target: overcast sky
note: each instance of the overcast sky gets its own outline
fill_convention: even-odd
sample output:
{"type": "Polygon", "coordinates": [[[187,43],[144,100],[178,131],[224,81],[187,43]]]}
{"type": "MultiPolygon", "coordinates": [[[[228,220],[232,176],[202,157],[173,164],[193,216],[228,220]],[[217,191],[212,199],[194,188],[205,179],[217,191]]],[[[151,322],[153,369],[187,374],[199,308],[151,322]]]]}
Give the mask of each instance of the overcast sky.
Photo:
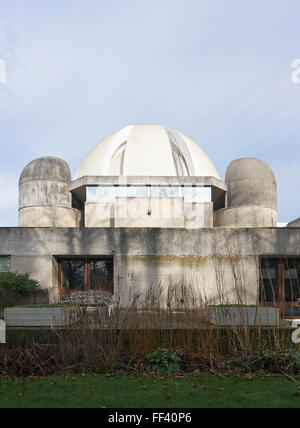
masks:
{"type": "Polygon", "coordinates": [[[292,82],[292,62],[300,57],[300,0],[294,0],[94,0],[0,0],[0,58],[6,62],[6,84],[0,83],[0,181],[1,190],[0,226],[17,226],[18,178],[24,166],[33,159],[47,155],[61,157],[68,162],[74,175],[89,150],[106,135],[127,125],[142,123],[157,123],[178,129],[196,141],[210,156],[222,178],[230,161],[240,157],[257,157],[269,164],[277,175],[279,198],[279,221],[289,221],[300,216],[300,85],[292,82]]]}

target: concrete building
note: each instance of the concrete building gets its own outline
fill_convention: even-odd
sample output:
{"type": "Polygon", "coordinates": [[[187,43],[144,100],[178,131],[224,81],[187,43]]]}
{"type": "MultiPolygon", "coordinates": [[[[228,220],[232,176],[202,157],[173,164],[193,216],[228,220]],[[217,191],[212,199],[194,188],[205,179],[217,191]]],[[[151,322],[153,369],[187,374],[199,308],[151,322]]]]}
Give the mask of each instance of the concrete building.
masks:
{"type": "Polygon", "coordinates": [[[300,220],[293,221],[286,227],[277,227],[277,183],[272,171],[263,161],[247,158],[234,160],[228,168],[223,182],[212,162],[200,146],[178,131],[158,125],[138,125],[124,128],[103,139],[86,157],[73,180],[67,163],[61,159],[48,157],[35,160],[25,167],[20,177],[19,190],[19,228],[0,228],[0,270],[27,272],[49,290],[51,301],[57,301],[64,295],[79,292],[112,292],[125,304],[133,290],[145,295],[149,287],[159,287],[164,291],[172,284],[183,284],[193,295],[193,299],[204,299],[209,302],[219,302],[273,305],[280,306],[282,317],[300,316],[300,308],[295,301],[300,297],[300,220]]]}

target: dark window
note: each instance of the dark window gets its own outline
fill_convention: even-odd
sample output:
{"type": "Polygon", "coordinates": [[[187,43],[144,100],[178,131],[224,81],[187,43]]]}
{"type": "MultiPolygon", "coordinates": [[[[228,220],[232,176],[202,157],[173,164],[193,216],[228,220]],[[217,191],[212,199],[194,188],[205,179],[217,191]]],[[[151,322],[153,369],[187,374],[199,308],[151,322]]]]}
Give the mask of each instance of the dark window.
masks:
{"type": "Polygon", "coordinates": [[[10,256],[0,256],[0,272],[1,272],[5,273],[10,272],[11,268],[11,263],[10,256]]]}
{"type": "Polygon", "coordinates": [[[84,290],[85,288],[86,277],[85,272],[85,262],[81,260],[62,260],[61,263],[61,285],[64,290],[84,290]]]}
{"type": "Polygon", "coordinates": [[[300,259],[287,259],[283,261],[284,269],[284,298],[285,304],[284,313],[285,317],[300,317],[300,306],[297,305],[297,301],[300,297],[300,286],[299,282],[300,278],[300,259]],[[288,305],[291,301],[292,305],[288,305]]]}
{"type": "Polygon", "coordinates": [[[300,318],[300,307],[298,300],[300,297],[300,258],[285,258],[271,259],[265,258],[261,260],[260,277],[260,303],[266,305],[280,307],[280,314],[281,318],[300,318]]]}
{"type": "Polygon", "coordinates": [[[291,302],[295,301],[300,298],[300,289],[299,285],[300,275],[300,259],[288,259],[283,262],[284,264],[284,277],[285,299],[286,302],[291,302]]]}
{"type": "Polygon", "coordinates": [[[88,290],[113,292],[113,259],[62,259],[58,261],[59,285],[61,293],[66,293],[70,291],[77,291],[88,290]]]}
{"type": "Polygon", "coordinates": [[[89,267],[90,265],[90,289],[95,290],[107,290],[112,291],[113,285],[113,264],[112,260],[95,260],[90,262],[89,267]]]}
{"type": "Polygon", "coordinates": [[[279,286],[278,264],[278,260],[270,259],[263,259],[261,263],[260,280],[260,302],[270,303],[278,301],[279,293],[279,289],[278,284],[279,286]]]}

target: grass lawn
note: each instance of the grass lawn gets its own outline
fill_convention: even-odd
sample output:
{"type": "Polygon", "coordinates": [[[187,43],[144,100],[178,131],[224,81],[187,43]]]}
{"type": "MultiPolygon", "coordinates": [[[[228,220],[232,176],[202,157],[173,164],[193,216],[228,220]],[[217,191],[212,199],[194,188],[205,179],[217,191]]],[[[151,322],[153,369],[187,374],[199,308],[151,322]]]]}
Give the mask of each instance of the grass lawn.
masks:
{"type": "Polygon", "coordinates": [[[44,379],[34,379],[16,380],[0,379],[0,408],[124,408],[262,408],[300,408],[300,380],[298,384],[281,377],[256,377],[251,380],[242,379],[236,376],[230,376],[224,379],[213,375],[184,378],[162,378],[158,376],[136,377],[124,376],[118,377],[96,376],[68,376],[51,377],[44,379]]]}

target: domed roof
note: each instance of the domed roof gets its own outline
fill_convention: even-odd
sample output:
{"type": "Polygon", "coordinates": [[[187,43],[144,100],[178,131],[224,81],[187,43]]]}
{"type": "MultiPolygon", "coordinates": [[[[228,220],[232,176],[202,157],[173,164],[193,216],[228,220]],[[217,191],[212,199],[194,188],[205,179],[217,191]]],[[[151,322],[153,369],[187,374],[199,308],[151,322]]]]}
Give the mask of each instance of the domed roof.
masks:
{"type": "Polygon", "coordinates": [[[24,168],[21,174],[19,183],[22,184],[29,181],[40,180],[46,180],[64,182],[70,183],[71,179],[71,174],[70,169],[68,165],[64,160],[54,157],[42,157],[31,162],[24,168]]]}
{"type": "Polygon", "coordinates": [[[188,137],[177,131],[163,126],[146,124],[142,125],[129,126],[113,133],[101,141],[92,149],[83,162],[75,178],[76,179],[85,176],[211,176],[219,179],[219,176],[212,162],[206,153],[193,141],[188,137]]]}
{"type": "Polygon", "coordinates": [[[227,208],[251,205],[256,205],[277,209],[277,187],[276,178],[272,170],[267,164],[260,160],[252,158],[243,158],[232,161],[228,168],[225,180],[228,188],[227,197],[227,208]]]}
{"type": "Polygon", "coordinates": [[[267,180],[271,182],[276,183],[276,178],[273,172],[269,166],[264,162],[258,159],[254,158],[241,158],[231,162],[227,169],[225,181],[232,181],[248,179],[254,177],[263,180],[267,180]]]}

